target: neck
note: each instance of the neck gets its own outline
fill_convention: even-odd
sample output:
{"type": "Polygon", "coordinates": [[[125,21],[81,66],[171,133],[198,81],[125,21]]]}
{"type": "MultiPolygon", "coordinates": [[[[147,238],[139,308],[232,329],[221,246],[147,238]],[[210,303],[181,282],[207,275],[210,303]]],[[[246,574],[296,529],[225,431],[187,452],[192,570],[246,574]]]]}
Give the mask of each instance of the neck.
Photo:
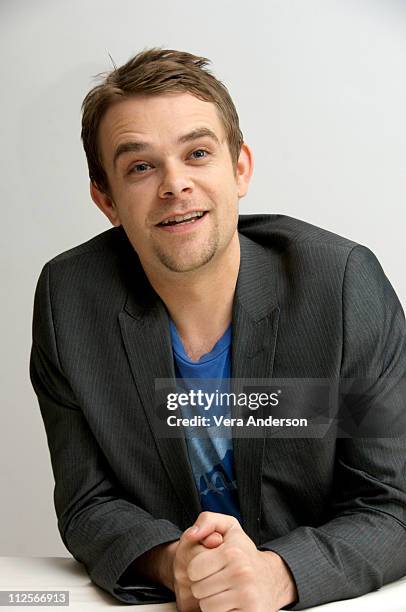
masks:
{"type": "Polygon", "coordinates": [[[233,237],[226,250],[200,269],[195,271],[184,273],[171,272],[164,275],[158,275],[151,271],[146,270],[149,281],[164,303],[184,343],[189,345],[193,344],[199,353],[198,346],[208,344],[214,344],[220,338],[231,322],[233,301],[240,263],[240,247],[237,231],[233,237]]]}

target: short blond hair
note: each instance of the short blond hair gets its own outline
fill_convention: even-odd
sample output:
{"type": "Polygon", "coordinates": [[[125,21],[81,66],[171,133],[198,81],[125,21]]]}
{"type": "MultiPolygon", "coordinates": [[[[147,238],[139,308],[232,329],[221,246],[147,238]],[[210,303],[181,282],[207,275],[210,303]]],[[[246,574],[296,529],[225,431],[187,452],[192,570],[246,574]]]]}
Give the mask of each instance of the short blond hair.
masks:
{"type": "Polygon", "coordinates": [[[211,62],[207,58],[196,56],[186,52],[156,48],[150,48],[139,53],[122,66],[102,75],[103,81],[88,92],[82,104],[82,128],[81,135],[88,165],[90,180],[100,190],[109,193],[107,176],[102,164],[98,143],[98,131],[101,120],[109,107],[121,99],[141,94],[146,95],[156,95],[172,92],[188,92],[200,99],[211,102],[216,106],[224,129],[234,168],[236,167],[243,141],[243,136],[239,126],[239,118],[233,102],[227,89],[206,67],[211,62]]]}

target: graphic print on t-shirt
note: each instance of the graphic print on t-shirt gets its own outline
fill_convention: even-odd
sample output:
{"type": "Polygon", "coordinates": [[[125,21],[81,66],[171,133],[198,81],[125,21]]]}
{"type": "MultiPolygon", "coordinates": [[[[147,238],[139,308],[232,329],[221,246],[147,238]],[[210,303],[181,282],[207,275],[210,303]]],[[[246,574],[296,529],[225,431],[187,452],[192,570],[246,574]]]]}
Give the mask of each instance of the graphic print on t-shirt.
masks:
{"type": "Polygon", "coordinates": [[[237,511],[238,505],[237,485],[233,472],[233,454],[232,449],[228,449],[225,455],[221,461],[213,466],[213,468],[200,476],[199,487],[199,492],[202,508],[204,510],[208,510],[228,514],[233,514],[241,521],[240,513],[237,511]]]}
{"type": "MultiPolygon", "coordinates": [[[[230,428],[222,428],[221,436],[217,427],[209,427],[205,436],[193,436],[187,430],[186,435],[187,449],[197,489],[199,494],[202,510],[206,510],[235,516],[241,522],[239,506],[237,485],[233,465],[233,448],[230,428]]],[[[209,354],[204,355],[196,362],[190,360],[185,351],[175,326],[171,320],[170,326],[175,365],[176,378],[181,379],[182,390],[186,391],[189,387],[196,391],[196,384],[204,387],[206,381],[216,379],[216,387],[223,392],[228,391],[231,372],[231,324],[209,354]]],[[[199,407],[183,406],[181,410],[183,417],[190,418],[197,414],[201,414],[199,407]]],[[[226,418],[230,416],[228,406],[211,406],[210,414],[222,415],[226,418]]]]}

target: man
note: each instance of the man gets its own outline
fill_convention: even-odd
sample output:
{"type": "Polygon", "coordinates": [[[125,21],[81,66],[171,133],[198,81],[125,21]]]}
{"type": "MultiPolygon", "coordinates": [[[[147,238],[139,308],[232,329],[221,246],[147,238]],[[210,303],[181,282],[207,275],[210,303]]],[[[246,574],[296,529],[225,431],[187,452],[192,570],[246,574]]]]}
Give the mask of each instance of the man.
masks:
{"type": "MultiPolygon", "coordinates": [[[[406,532],[405,439],[400,427],[404,410],[402,387],[406,365],[405,323],[400,303],[374,255],[365,247],[300,221],[279,215],[238,216],[238,202],[247,192],[253,166],[252,152],[242,137],[235,108],[225,87],[205,68],[208,60],[177,51],[150,49],[113,71],[84,98],[82,136],[89,167],[92,199],[113,224],[112,229],[47,263],[40,277],[35,300],[31,376],[46,428],[55,479],[55,502],[61,538],[74,557],[85,564],[93,581],[126,603],[176,600],[179,611],[302,609],[328,601],[358,596],[406,573],[406,532]],[[263,426],[256,435],[238,435],[237,424],[228,436],[193,437],[181,426],[182,435],[164,436],[157,415],[155,379],[175,380],[214,378],[222,380],[352,381],[342,405],[347,412],[345,430],[359,406],[367,405],[369,433],[341,435],[337,418],[319,435],[275,435],[263,426]],[[390,418],[399,427],[395,435],[382,432],[390,418]],[[213,473],[221,473],[219,487],[213,473]]],[[[320,415],[324,405],[314,398],[314,387],[306,385],[300,400],[281,405],[281,412],[320,415]]]]}

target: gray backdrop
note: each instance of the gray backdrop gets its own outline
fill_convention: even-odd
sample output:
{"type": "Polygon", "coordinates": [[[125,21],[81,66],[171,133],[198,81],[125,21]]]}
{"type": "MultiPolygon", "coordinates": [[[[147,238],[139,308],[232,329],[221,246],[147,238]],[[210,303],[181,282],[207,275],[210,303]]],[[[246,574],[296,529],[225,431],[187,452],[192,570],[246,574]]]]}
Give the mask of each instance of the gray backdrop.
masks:
{"type": "Polygon", "coordinates": [[[404,274],[406,169],[405,162],[406,122],[406,2],[399,0],[267,0],[248,3],[235,0],[207,0],[203,2],[152,0],[67,0],[0,0],[1,141],[1,208],[4,222],[1,246],[1,379],[2,399],[0,433],[0,555],[68,555],[57,532],[52,496],[53,482],[44,429],[28,376],[33,291],[42,266],[52,256],[108,228],[108,223],[90,200],[85,160],[80,141],[80,104],[93,82],[92,76],[111,67],[109,52],[118,65],[146,46],[164,46],[211,57],[215,73],[227,84],[238,108],[245,139],[254,149],[256,167],[249,195],[241,201],[241,212],[280,212],[304,219],[369,246],[376,254],[405,307],[406,301],[406,279],[404,274]]]}

